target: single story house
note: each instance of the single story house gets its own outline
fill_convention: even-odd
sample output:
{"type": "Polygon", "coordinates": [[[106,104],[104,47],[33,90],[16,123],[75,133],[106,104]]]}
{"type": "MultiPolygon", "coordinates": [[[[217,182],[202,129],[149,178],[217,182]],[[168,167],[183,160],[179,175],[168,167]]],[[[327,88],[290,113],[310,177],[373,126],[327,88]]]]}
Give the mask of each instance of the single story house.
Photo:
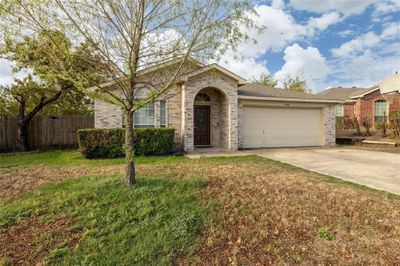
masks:
{"type": "Polygon", "coordinates": [[[344,101],[344,104],[337,104],[335,113],[337,118],[341,118],[345,117],[352,118],[355,116],[359,118],[365,117],[369,117],[374,124],[377,123],[388,122],[388,118],[391,111],[400,111],[400,74],[396,73],[389,76],[376,85],[368,88],[363,88],[353,87],[349,88],[341,87],[329,88],[317,94],[318,95],[344,101]]]}
{"type": "MultiPolygon", "coordinates": [[[[191,58],[184,69],[175,86],[154,102],[147,105],[135,112],[135,127],[168,127],[175,128],[175,144],[177,149],[182,149],[188,152],[204,147],[210,147],[228,150],[235,150],[245,148],[277,147],[320,146],[335,146],[335,105],[344,102],[326,96],[295,92],[247,83],[245,79],[216,64],[205,65],[191,58]]],[[[95,100],[95,128],[107,128],[124,127],[123,114],[118,106],[100,100],[95,100]]],[[[141,71],[140,76],[144,81],[164,80],[171,75],[169,71],[178,65],[174,61],[141,71]]],[[[152,90],[144,85],[137,93],[137,98],[144,97],[152,90]]],[[[103,85],[112,90],[116,87],[111,83],[103,85]]]]}

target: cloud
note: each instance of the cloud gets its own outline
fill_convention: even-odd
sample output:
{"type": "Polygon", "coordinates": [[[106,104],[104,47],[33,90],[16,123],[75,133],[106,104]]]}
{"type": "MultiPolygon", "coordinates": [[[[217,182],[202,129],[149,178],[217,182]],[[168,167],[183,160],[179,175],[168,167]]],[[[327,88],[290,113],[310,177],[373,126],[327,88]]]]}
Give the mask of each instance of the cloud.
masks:
{"type": "Polygon", "coordinates": [[[374,4],[375,8],[374,10],[373,17],[377,17],[386,14],[399,11],[400,9],[400,0],[394,0],[392,1],[379,1],[374,4]]]}
{"type": "Polygon", "coordinates": [[[343,37],[353,36],[355,33],[353,30],[346,30],[338,32],[337,33],[338,36],[343,37]]]}
{"type": "Polygon", "coordinates": [[[321,54],[317,48],[313,47],[308,47],[304,49],[296,43],[292,45],[287,47],[284,52],[284,59],[285,63],[279,71],[275,73],[274,78],[280,80],[282,86],[282,80],[299,75],[306,79],[310,88],[314,91],[317,91],[321,89],[318,85],[322,82],[324,82],[330,72],[330,68],[327,63],[325,58],[321,54]]]}
{"type": "Polygon", "coordinates": [[[378,35],[377,35],[373,32],[369,32],[365,34],[354,39],[343,44],[338,48],[335,48],[331,50],[332,54],[337,57],[346,57],[351,56],[360,51],[361,51],[366,48],[372,47],[376,45],[380,42],[380,39],[378,35]]]}
{"type": "Polygon", "coordinates": [[[326,30],[329,26],[337,23],[342,21],[342,16],[337,12],[329,12],[331,13],[326,13],[319,17],[313,17],[308,20],[308,22],[307,26],[316,30],[326,30]]]}
{"type": "Polygon", "coordinates": [[[272,6],[261,5],[254,8],[259,15],[253,18],[258,25],[266,26],[266,30],[261,33],[254,30],[247,32],[250,38],[256,40],[255,44],[251,42],[243,42],[237,45],[237,52],[243,57],[242,60],[234,59],[233,52],[228,52],[219,63],[246,78],[253,76],[257,76],[263,72],[268,72],[266,65],[266,61],[261,61],[258,59],[268,52],[279,52],[293,43],[308,39],[325,30],[332,25],[341,22],[344,17],[336,12],[330,12],[316,17],[312,17],[303,24],[299,24],[289,13],[284,10],[284,2],[278,1],[273,1],[272,6]]]}
{"type": "Polygon", "coordinates": [[[268,62],[264,61],[258,61],[254,58],[252,58],[234,59],[234,57],[230,55],[224,55],[222,59],[219,62],[220,65],[241,76],[246,79],[248,79],[252,77],[258,78],[262,73],[269,73],[269,71],[266,66],[268,62]]]}
{"type": "Polygon", "coordinates": [[[284,0],[273,0],[271,6],[272,8],[277,9],[284,9],[286,5],[285,4],[284,0]]]}
{"type": "Polygon", "coordinates": [[[381,34],[381,38],[383,39],[390,40],[400,38],[400,23],[390,23],[392,24],[387,24],[385,28],[381,34]]]}
{"type": "Polygon", "coordinates": [[[315,0],[311,1],[297,0],[290,0],[289,3],[290,6],[298,10],[300,10],[317,13],[323,13],[331,11],[336,11],[342,13],[346,15],[355,14],[361,14],[368,6],[374,2],[373,0],[352,1],[336,0],[315,0]]]}
{"type": "Polygon", "coordinates": [[[335,79],[336,85],[349,86],[365,86],[365,87],[373,85],[380,81],[385,77],[399,70],[400,54],[392,54],[388,56],[384,55],[378,55],[368,48],[363,53],[353,57],[333,62],[334,66],[332,75],[335,79]]]}
{"type": "Polygon", "coordinates": [[[297,24],[294,18],[283,10],[264,5],[256,6],[255,10],[259,15],[253,18],[256,23],[265,27],[266,28],[264,32],[260,33],[256,30],[252,30],[248,32],[249,36],[257,41],[256,45],[250,42],[239,44],[239,52],[248,56],[258,56],[269,50],[278,51],[293,41],[298,39],[307,34],[307,31],[304,26],[297,24]]]}
{"type": "Polygon", "coordinates": [[[344,43],[338,48],[331,49],[332,54],[337,57],[350,57],[356,55],[360,53],[366,49],[370,49],[375,48],[382,44],[384,45],[388,43],[389,41],[394,40],[400,38],[400,23],[392,23],[386,25],[385,29],[379,35],[372,31],[366,33],[354,39],[344,43]]]}

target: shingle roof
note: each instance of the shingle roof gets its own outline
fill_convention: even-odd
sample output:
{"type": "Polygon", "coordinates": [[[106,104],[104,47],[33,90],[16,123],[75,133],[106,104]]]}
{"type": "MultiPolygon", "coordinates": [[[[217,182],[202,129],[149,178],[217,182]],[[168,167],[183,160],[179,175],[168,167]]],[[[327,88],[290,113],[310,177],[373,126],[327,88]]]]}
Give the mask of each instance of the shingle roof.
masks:
{"type": "Polygon", "coordinates": [[[265,97],[290,98],[300,99],[331,100],[338,100],[335,98],[331,98],[327,96],[323,95],[313,94],[309,93],[295,92],[289,90],[260,85],[254,84],[246,84],[239,87],[238,90],[238,95],[241,96],[265,97]]]}
{"type": "Polygon", "coordinates": [[[316,94],[317,95],[325,97],[328,97],[332,99],[344,100],[348,100],[352,98],[351,97],[362,94],[370,90],[372,88],[366,88],[352,87],[348,88],[342,87],[337,87],[333,88],[330,88],[316,94]]]}

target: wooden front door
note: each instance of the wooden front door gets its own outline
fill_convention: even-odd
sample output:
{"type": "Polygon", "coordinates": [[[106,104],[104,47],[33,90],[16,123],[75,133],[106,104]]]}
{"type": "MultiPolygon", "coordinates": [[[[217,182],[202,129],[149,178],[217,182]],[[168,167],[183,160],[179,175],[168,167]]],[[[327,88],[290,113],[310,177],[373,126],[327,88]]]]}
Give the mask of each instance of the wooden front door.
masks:
{"type": "Polygon", "coordinates": [[[209,146],[211,145],[210,134],[210,106],[204,105],[196,105],[198,106],[194,106],[194,145],[197,146],[209,146]]]}

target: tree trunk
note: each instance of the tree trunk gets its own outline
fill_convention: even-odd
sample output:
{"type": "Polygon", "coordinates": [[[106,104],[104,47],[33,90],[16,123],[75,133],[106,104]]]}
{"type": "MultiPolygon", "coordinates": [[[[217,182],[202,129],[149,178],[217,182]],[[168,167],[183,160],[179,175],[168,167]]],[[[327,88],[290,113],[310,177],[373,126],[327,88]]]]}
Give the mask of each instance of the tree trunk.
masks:
{"type": "Polygon", "coordinates": [[[20,152],[24,152],[28,150],[28,132],[27,127],[28,129],[28,124],[23,121],[18,121],[18,149],[20,152]]]}
{"type": "Polygon", "coordinates": [[[134,155],[134,139],[133,118],[133,113],[130,111],[125,111],[125,119],[126,123],[125,134],[125,182],[127,186],[131,186],[135,184],[136,182],[135,174],[134,155]]]}
{"type": "Polygon", "coordinates": [[[21,95],[21,98],[19,98],[18,119],[18,149],[20,152],[24,152],[28,150],[28,129],[27,131],[28,124],[30,120],[25,117],[25,113],[26,101],[21,95]]]}

